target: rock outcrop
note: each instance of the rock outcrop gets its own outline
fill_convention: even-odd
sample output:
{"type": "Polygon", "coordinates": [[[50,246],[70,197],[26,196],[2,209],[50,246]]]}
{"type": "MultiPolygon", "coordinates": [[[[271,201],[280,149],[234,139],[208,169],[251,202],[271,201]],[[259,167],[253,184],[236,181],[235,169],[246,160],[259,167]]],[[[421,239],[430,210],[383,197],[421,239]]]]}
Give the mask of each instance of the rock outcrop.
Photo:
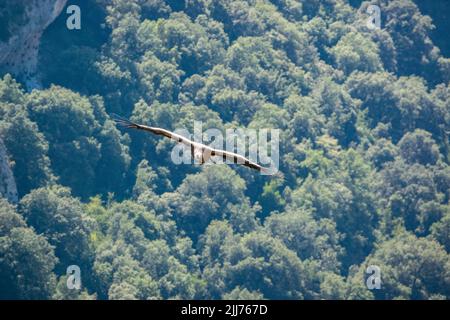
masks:
{"type": "Polygon", "coordinates": [[[10,202],[15,204],[18,200],[18,196],[16,183],[14,178],[13,173],[10,167],[5,145],[0,138],[0,196],[6,198],[10,202]]]}
{"type": "Polygon", "coordinates": [[[40,39],[44,31],[48,26],[59,15],[66,4],[67,0],[3,0],[0,9],[0,72],[8,72],[19,78],[23,79],[26,85],[29,89],[37,86],[36,79],[36,72],[40,39]]]}

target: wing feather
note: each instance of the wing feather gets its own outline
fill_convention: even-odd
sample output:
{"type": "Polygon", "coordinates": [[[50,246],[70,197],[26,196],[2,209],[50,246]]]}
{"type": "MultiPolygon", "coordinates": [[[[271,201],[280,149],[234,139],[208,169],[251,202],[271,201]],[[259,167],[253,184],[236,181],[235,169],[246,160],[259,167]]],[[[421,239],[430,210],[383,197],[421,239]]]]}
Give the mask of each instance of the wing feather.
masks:
{"type": "Polygon", "coordinates": [[[183,136],[162,128],[154,127],[138,124],[122,117],[115,115],[113,115],[115,122],[124,127],[129,128],[147,131],[157,135],[163,136],[171,139],[177,142],[182,143],[188,146],[195,145],[197,144],[195,142],[183,136]]]}
{"type": "Polygon", "coordinates": [[[263,167],[243,156],[236,153],[231,152],[223,150],[215,149],[213,149],[211,153],[212,156],[217,156],[222,157],[224,161],[225,160],[231,161],[236,164],[241,164],[250,168],[260,171],[266,172],[267,169],[263,167]]]}

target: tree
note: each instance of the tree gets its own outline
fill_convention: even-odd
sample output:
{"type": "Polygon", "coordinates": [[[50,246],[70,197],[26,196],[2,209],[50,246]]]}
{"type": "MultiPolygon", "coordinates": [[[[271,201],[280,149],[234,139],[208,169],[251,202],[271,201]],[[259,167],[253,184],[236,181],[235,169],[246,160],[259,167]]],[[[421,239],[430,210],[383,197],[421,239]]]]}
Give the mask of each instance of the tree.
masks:
{"type": "Polygon", "coordinates": [[[19,197],[23,196],[32,189],[42,186],[54,179],[50,167],[50,160],[48,156],[48,150],[49,146],[43,134],[40,132],[36,123],[30,120],[29,115],[25,107],[26,96],[18,83],[9,74],[0,79],[0,135],[12,163],[12,168],[18,191],[19,197]]]}
{"type": "Polygon", "coordinates": [[[48,183],[53,181],[54,179],[50,165],[50,160],[48,154],[49,145],[44,136],[39,130],[36,124],[29,119],[25,111],[18,106],[8,105],[4,105],[0,103],[0,107],[3,107],[11,112],[11,116],[7,116],[2,120],[0,120],[0,134],[3,138],[4,143],[11,158],[14,162],[13,169],[14,176],[18,187],[18,193],[20,197],[28,193],[32,189],[43,186],[48,183]]]}
{"type": "Polygon", "coordinates": [[[96,298],[96,294],[90,295],[87,291],[87,290],[70,289],[68,288],[67,283],[68,277],[64,275],[60,277],[58,282],[56,286],[55,292],[52,297],[52,299],[57,300],[95,300],[96,298]]]}
{"type": "Polygon", "coordinates": [[[418,129],[411,133],[405,134],[398,144],[400,153],[403,159],[409,163],[419,163],[423,165],[431,164],[432,165],[436,164],[440,156],[439,147],[435,143],[435,142],[432,138],[430,133],[423,130],[418,129]]]}
{"type": "Polygon", "coordinates": [[[94,187],[95,169],[100,157],[100,143],[92,136],[100,127],[94,115],[92,106],[87,99],[66,89],[54,86],[45,91],[35,91],[29,95],[28,106],[30,117],[35,121],[49,143],[49,155],[52,160],[52,168],[59,177],[62,184],[70,186],[76,195],[86,196],[91,193],[94,187]]]}
{"type": "Polygon", "coordinates": [[[395,237],[380,244],[373,254],[371,254],[361,266],[361,272],[364,272],[367,266],[371,265],[375,265],[379,267],[381,272],[381,290],[374,290],[373,293],[376,299],[430,299],[439,295],[448,298],[449,292],[449,267],[450,257],[445,251],[443,247],[433,240],[425,238],[418,238],[410,233],[401,233],[395,237]]]}
{"type": "Polygon", "coordinates": [[[249,233],[241,238],[240,241],[229,249],[228,260],[229,264],[225,264],[224,268],[225,276],[225,283],[231,288],[238,286],[244,287],[251,291],[260,291],[267,299],[310,299],[314,297],[313,275],[315,271],[314,267],[302,262],[294,253],[288,249],[279,241],[260,233],[249,233]]]}
{"type": "Polygon", "coordinates": [[[310,259],[317,259],[321,269],[331,271],[338,272],[340,268],[340,257],[342,254],[342,248],[339,244],[340,236],[336,229],[335,223],[329,219],[314,220],[311,213],[300,210],[294,210],[278,214],[273,214],[265,220],[265,227],[272,237],[282,240],[286,247],[295,252],[299,258],[303,260],[310,259]]]}
{"type": "Polygon", "coordinates": [[[356,33],[348,33],[342,37],[336,45],[330,49],[331,53],[334,57],[337,67],[343,70],[347,75],[356,70],[372,72],[381,71],[382,66],[379,55],[379,50],[376,44],[362,34],[356,33]]]}
{"type": "Polygon", "coordinates": [[[370,190],[374,190],[371,168],[355,150],[350,149],[344,152],[329,150],[330,154],[340,159],[335,167],[322,155],[317,155],[317,152],[311,152],[306,158],[303,165],[308,167],[311,172],[298,189],[294,190],[291,196],[292,202],[288,207],[298,208],[309,212],[313,212],[315,217],[330,219],[335,222],[337,231],[342,234],[340,243],[346,250],[342,263],[344,270],[350,266],[363,260],[371,250],[375,239],[374,232],[378,223],[377,202],[370,190]]]}
{"type": "MultiPolygon", "coordinates": [[[[43,234],[55,248],[55,253],[59,260],[56,270],[58,274],[65,273],[67,267],[74,264],[79,265],[83,274],[89,275],[93,257],[93,253],[89,245],[89,237],[90,233],[89,220],[84,214],[82,205],[78,199],[72,197],[69,189],[56,185],[48,187],[35,189],[20,200],[19,210],[29,225],[33,227],[39,234],[43,234]]],[[[85,283],[89,285],[89,277],[86,277],[85,283]]]]}
{"type": "Polygon", "coordinates": [[[382,181],[378,190],[379,196],[383,199],[382,204],[388,214],[384,216],[385,224],[392,231],[395,225],[394,220],[404,225],[407,230],[413,231],[419,235],[425,235],[429,233],[429,227],[436,222],[442,217],[444,209],[442,205],[446,203],[442,187],[448,185],[445,178],[442,181],[442,186],[439,185],[433,171],[429,170],[424,166],[416,163],[409,165],[399,158],[396,161],[388,163],[380,173],[380,181],[382,181]]]}
{"type": "Polygon", "coordinates": [[[286,53],[281,50],[273,48],[272,43],[261,37],[239,37],[227,51],[226,60],[226,66],[238,73],[242,76],[248,89],[257,91],[267,96],[270,102],[277,103],[299,89],[307,87],[305,72],[300,68],[295,65],[286,57],[286,53]]]}
{"type": "Polygon", "coordinates": [[[243,289],[238,286],[230,292],[223,295],[221,299],[228,300],[262,300],[265,298],[264,297],[260,292],[256,291],[249,291],[248,289],[244,288],[243,289]]]}
{"type": "Polygon", "coordinates": [[[55,256],[53,248],[44,236],[36,234],[33,229],[29,228],[23,219],[7,201],[0,197],[0,274],[1,272],[0,283],[1,287],[0,294],[0,299],[47,299],[51,297],[56,284],[56,278],[53,270],[58,260],[55,256]]]}
{"type": "Polygon", "coordinates": [[[431,235],[441,244],[446,248],[447,252],[450,252],[450,212],[448,208],[446,213],[441,219],[441,220],[433,224],[431,228],[431,235]]]}
{"type": "MultiPolygon", "coordinates": [[[[207,166],[201,173],[187,176],[174,193],[167,195],[170,205],[177,214],[174,218],[177,222],[189,236],[195,240],[200,236],[213,219],[229,219],[240,223],[239,219],[233,219],[234,215],[244,212],[250,216],[244,219],[248,222],[247,228],[251,229],[256,226],[256,222],[253,217],[255,213],[251,208],[249,201],[244,195],[245,183],[233,170],[224,165],[215,167],[207,166]],[[234,208],[242,209],[247,207],[247,210],[240,212],[234,208]]],[[[238,230],[238,225],[233,226],[238,230]]]]}
{"type": "Polygon", "coordinates": [[[421,14],[417,6],[414,2],[405,0],[391,1],[381,1],[381,9],[385,16],[385,27],[391,36],[396,47],[399,72],[403,74],[415,74],[419,64],[422,68],[422,75],[429,76],[433,75],[432,69],[436,67],[437,61],[439,57],[439,52],[431,40],[429,35],[434,26],[430,17],[421,14]]]}
{"type": "Polygon", "coordinates": [[[154,280],[140,267],[137,261],[128,256],[123,256],[118,258],[113,262],[116,268],[114,275],[114,280],[109,289],[108,296],[110,300],[124,300],[147,299],[155,299],[159,297],[158,287],[154,280]]]}
{"type": "Polygon", "coordinates": [[[28,96],[28,109],[31,119],[35,121],[49,143],[49,156],[52,160],[52,169],[59,178],[59,182],[64,185],[69,186],[76,195],[86,198],[95,191],[100,192],[120,187],[123,180],[122,172],[126,169],[130,161],[125,143],[117,129],[113,125],[105,112],[102,99],[96,96],[89,99],[64,88],[53,86],[49,89],[44,91],[35,91],[28,96]]]}
{"type": "Polygon", "coordinates": [[[320,81],[311,93],[312,98],[317,101],[317,102],[320,107],[320,111],[327,119],[326,127],[328,130],[329,134],[338,139],[341,145],[346,146],[352,141],[356,139],[356,119],[357,121],[356,112],[359,106],[359,102],[353,99],[348,93],[344,91],[343,87],[334,82],[330,79],[325,79],[320,81]]]}

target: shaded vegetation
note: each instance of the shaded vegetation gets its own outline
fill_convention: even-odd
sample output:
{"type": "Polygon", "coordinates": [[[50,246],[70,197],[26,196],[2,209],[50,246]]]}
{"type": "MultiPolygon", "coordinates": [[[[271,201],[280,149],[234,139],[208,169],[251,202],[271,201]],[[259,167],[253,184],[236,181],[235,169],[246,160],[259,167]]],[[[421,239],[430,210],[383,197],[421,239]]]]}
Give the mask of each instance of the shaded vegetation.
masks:
{"type": "MultiPolygon", "coordinates": [[[[0,137],[6,147],[21,201],[13,206],[0,197],[0,298],[34,299],[450,299],[450,146],[450,60],[438,48],[449,44],[445,29],[433,28],[433,22],[412,0],[381,0],[382,29],[370,30],[366,26],[368,2],[337,0],[318,1],[302,0],[197,0],[175,1],[154,0],[70,1],[82,9],[82,30],[72,32],[65,27],[65,11],[44,34],[40,48],[39,67],[43,88],[28,92],[7,73],[0,78],[0,137]],[[119,131],[110,117],[114,112],[140,122],[169,129],[185,128],[192,132],[193,121],[203,121],[203,128],[280,128],[280,168],[286,179],[270,178],[241,167],[174,165],[169,157],[174,143],[144,133],[119,131]],[[365,270],[371,264],[381,268],[382,289],[367,290],[365,270]],[[82,290],[68,290],[66,268],[73,264],[81,266],[82,290]]],[[[441,2],[433,1],[426,11],[438,15],[441,2]]],[[[0,22],[5,15],[14,20],[15,14],[0,7],[0,22]]]]}

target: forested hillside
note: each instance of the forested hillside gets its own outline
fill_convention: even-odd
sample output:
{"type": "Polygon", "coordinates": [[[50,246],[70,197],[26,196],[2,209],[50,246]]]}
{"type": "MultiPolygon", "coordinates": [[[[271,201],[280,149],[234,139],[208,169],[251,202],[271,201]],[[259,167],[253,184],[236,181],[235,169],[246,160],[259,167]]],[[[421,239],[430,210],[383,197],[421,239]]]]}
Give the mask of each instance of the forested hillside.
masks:
{"type": "MultiPolygon", "coordinates": [[[[0,64],[0,136],[2,179],[0,203],[0,298],[25,299],[450,299],[450,76],[449,39],[442,12],[450,7],[443,1],[433,1],[433,6],[409,0],[372,1],[381,7],[381,29],[367,27],[369,2],[344,0],[68,0],[81,8],[81,30],[68,30],[66,8],[41,36],[36,73],[23,75],[0,64]],[[181,127],[192,131],[194,121],[203,121],[203,128],[280,128],[280,169],[285,179],[267,176],[239,165],[175,165],[171,160],[172,141],[145,133],[123,130],[112,121],[112,113],[146,124],[173,130],[181,127]],[[81,268],[82,289],[68,289],[66,270],[72,264],[81,268]],[[368,265],[380,267],[381,289],[370,290],[366,285],[368,265]],[[421,13],[421,6],[438,21],[421,13]]],[[[0,0],[1,40],[8,39],[7,22],[20,21],[23,3],[0,0]]]]}

